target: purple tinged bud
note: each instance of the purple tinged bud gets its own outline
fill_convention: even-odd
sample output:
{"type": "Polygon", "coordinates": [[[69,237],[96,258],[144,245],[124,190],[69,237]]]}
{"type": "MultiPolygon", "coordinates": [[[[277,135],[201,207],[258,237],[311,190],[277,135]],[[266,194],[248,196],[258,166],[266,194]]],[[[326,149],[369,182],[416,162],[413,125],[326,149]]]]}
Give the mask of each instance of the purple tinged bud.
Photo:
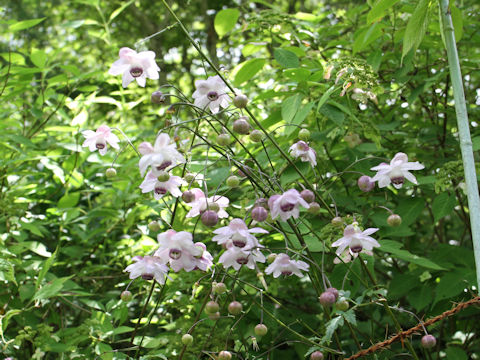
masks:
{"type": "Polygon", "coordinates": [[[331,221],[331,224],[334,226],[338,227],[342,227],[343,225],[343,220],[342,218],[337,216],[338,217],[334,217],[331,221]]]}
{"type": "Polygon", "coordinates": [[[189,203],[195,200],[195,194],[191,191],[188,190],[184,192],[183,191],[182,198],[185,203],[189,203]]]}
{"type": "Polygon", "coordinates": [[[245,108],[248,103],[248,99],[246,95],[240,94],[241,95],[236,95],[233,100],[233,104],[238,108],[245,108]]]}
{"type": "Polygon", "coordinates": [[[337,300],[339,295],[339,293],[337,289],[332,287],[329,288],[328,289],[327,287],[326,292],[332,292],[330,293],[334,294],[335,298],[335,300],[337,300]]]}
{"type": "Polygon", "coordinates": [[[332,306],[336,301],[336,299],[335,294],[329,291],[326,291],[322,293],[319,298],[319,301],[323,306],[328,307],[332,306]]]}
{"type": "Polygon", "coordinates": [[[268,330],[268,328],[263,324],[257,324],[254,329],[254,332],[256,336],[265,336],[267,334],[268,330]]]}
{"type": "Polygon", "coordinates": [[[218,360],[231,360],[232,358],[231,352],[224,350],[218,354],[218,360]]]}
{"type": "Polygon", "coordinates": [[[229,303],[228,308],[228,312],[233,315],[238,315],[242,312],[243,308],[242,304],[240,302],[236,301],[233,301],[229,303]]]}
{"type": "Polygon", "coordinates": [[[218,312],[219,310],[219,305],[217,302],[213,301],[209,301],[205,306],[205,310],[208,314],[212,314],[218,312]]]}
{"type": "Polygon", "coordinates": [[[401,225],[402,221],[402,218],[397,214],[391,214],[387,219],[387,221],[388,225],[393,227],[401,225]]]}
{"type": "Polygon", "coordinates": [[[319,204],[317,202],[313,202],[309,204],[308,213],[313,214],[315,215],[319,213],[321,208],[319,204]]]}
{"type": "Polygon", "coordinates": [[[305,189],[300,192],[301,197],[308,203],[312,203],[315,199],[315,195],[312,190],[305,189]]]}
{"type": "Polygon", "coordinates": [[[206,210],[201,216],[201,220],[204,225],[207,226],[211,227],[215,226],[218,222],[218,216],[216,212],[212,210],[206,210]]]}
{"type": "Polygon", "coordinates": [[[266,220],[268,216],[268,212],[265,208],[261,206],[256,206],[252,211],[252,219],[258,222],[262,222],[266,220]]]}
{"type": "Polygon", "coordinates": [[[161,91],[154,91],[151,95],[151,102],[155,104],[161,104],[165,103],[165,97],[161,91]]]}
{"type": "Polygon", "coordinates": [[[131,300],[133,296],[131,292],[127,290],[126,290],[122,292],[120,296],[122,301],[124,302],[128,302],[131,301],[131,300]]]}
{"type": "Polygon", "coordinates": [[[323,353],[319,351],[317,351],[313,352],[310,356],[310,360],[323,360],[324,358],[324,357],[323,353]]]}
{"type": "Polygon", "coordinates": [[[370,192],[375,186],[375,182],[372,182],[372,178],[368,176],[364,175],[358,179],[357,184],[361,191],[366,192],[370,192]]]}
{"type": "Polygon", "coordinates": [[[421,343],[424,348],[428,349],[433,348],[436,344],[436,339],[433,335],[428,334],[424,336],[423,336],[421,340],[421,343]]]}
{"type": "Polygon", "coordinates": [[[233,131],[234,131],[239,134],[248,134],[250,130],[250,125],[246,117],[240,117],[240,118],[234,121],[233,124],[233,131]]]}

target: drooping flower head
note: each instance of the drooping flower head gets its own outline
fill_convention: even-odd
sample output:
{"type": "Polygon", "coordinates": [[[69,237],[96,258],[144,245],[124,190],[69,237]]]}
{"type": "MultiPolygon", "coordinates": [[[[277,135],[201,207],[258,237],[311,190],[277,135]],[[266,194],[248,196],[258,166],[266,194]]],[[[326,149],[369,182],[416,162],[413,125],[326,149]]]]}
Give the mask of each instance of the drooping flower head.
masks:
{"type": "Polygon", "coordinates": [[[359,227],[357,221],[351,224],[346,226],[344,230],[344,236],[333,243],[331,247],[338,247],[335,254],[339,255],[343,254],[344,250],[348,248],[353,253],[358,253],[364,250],[369,251],[376,247],[380,247],[380,244],[376,240],[369,236],[379,230],[378,228],[369,228],[363,231],[359,227]]]}
{"type": "Polygon", "coordinates": [[[306,262],[297,260],[291,260],[289,256],[285,253],[281,253],[276,256],[274,262],[266,268],[265,273],[270,275],[272,272],[275,279],[281,275],[289,276],[293,274],[299,277],[303,276],[302,272],[299,270],[308,271],[309,266],[306,262]]]}
{"type": "Polygon", "coordinates": [[[414,184],[418,184],[414,175],[409,172],[409,170],[420,170],[424,168],[424,166],[418,162],[408,162],[408,157],[406,154],[399,152],[394,157],[389,164],[383,163],[370,169],[378,173],[373,177],[372,181],[377,181],[380,188],[387,187],[391,182],[396,189],[401,188],[405,180],[405,178],[414,184]]]}
{"type": "Polygon", "coordinates": [[[138,53],[135,51],[127,47],[122,47],[119,52],[119,59],[114,62],[109,70],[109,74],[114,76],[122,74],[122,86],[125,88],[135,79],[140,87],[145,87],[147,77],[153,80],[159,79],[159,73],[160,69],[155,61],[155,53],[152,51],[143,51],[138,53]]]}
{"type": "Polygon", "coordinates": [[[299,192],[295,189],[291,189],[280,195],[275,195],[271,196],[268,202],[269,207],[271,211],[271,215],[272,219],[276,219],[279,215],[283,222],[284,221],[288,220],[290,217],[299,218],[299,206],[309,209],[309,205],[301,196],[299,192]]]}
{"type": "Polygon", "coordinates": [[[210,77],[206,80],[199,80],[195,81],[195,85],[196,89],[192,96],[195,100],[194,101],[194,105],[198,107],[203,109],[208,107],[212,113],[216,113],[219,111],[220,107],[224,108],[228,107],[231,101],[229,97],[226,93],[227,88],[225,84],[221,78],[217,74],[216,76],[210,77]]]}
{"type": "Polygon", "coordinates": [[[163,196],[169,192],[173,197],[178,197],[182,195],[182,193],[179,189],[180,186],[186,184],[182,178],[178,176],[170,176],[168,180],[163,182],[159,181],[157,177],[153,172],[154,171],[149,171],[146,176],[144,180],[139,187],[142,191],[142,193],[147,193],[153,191],[155,200],[159,200],[163,196]]]}
{"type": "Polygon", "coordinates": [[[160,171],[164,170],[170,166],[185,162],[185,158],[177,151],[175,143],[171,143],[171,140],[167,133],[160,133],[156,139],[154,146],[147,142],[140,143],[138,150],[143,155],[139,162],[139,167],[142,177],[149,165],[152,167],[152,171],[154,175],[158,176],[160,171]]]}
{"type": "Polygon", "coordinates": [[[100,155],[105,155],[107,151],[107,143],[115,149],[119,149],[119,144],[118,146],[119,139],[116,135],[112,133],[111,129],[106,125],[101,125],[95,132],[91,130],[86,130],[81,133],[86,138],[81,147],[89,147],[90,151],[99,150],[100,155]]]}
{"type": "Polygon", "coordinates": [[[161,259],[155,256],[136,256],[132,259],[136,262],[128,266],[124,271],[130,273],[129,278],[134,279],[140,276],[145,280],[150,280],[155,279],[158,283],[163,284],[165,283],[165,278],[169,270],[168,268],[161,259]]]}
{"type": "Polygon", "coordinates": [[[224,210],[229,204],[229,199],[223,196],[216,195],[207,198],[202,190],[198,188],[193,188],[189,190],[195,195],[195,200],[186,204],[191,207],[191,210],[187,213],[186,217],[195,217],[206,211],[207,209],[217,212],[218,218],[228,218],[228,213],[224,210]]]}
{"type": "Polygon", "coordinates": [[[219,259],[219,263],[222,263],[225,268],[233,267],[235,270],[239,270],[241,266],[245,265],[246,266],[251,269],[255,269],[255,263],[258,262],[264,263],[266,260],[265,256],[257,249],[249,250],[245,250],[241,248],[234,246],[232,242],[229,241],[227,244],[227,250],[221,255],[219,259]]]}
{"type": "Polygon", "coordinates": [[[244,248],[244,250],[259,247],[261,246],[256,238],[252,233],[262,233],[266,234],[268,231],[258,227],[253,228],[249,229],[243,220],[238,218],[235,218],[230,221],[229,225],[215,230],[214,229],[213,233],[218,234],[212,238],[212,241],[217,242],[219,245],[227,243],[228,241],[232,241],[233,245],[240,248],[244,248]]]}
{"type": "Polygon", "coordinates": [[[299,158],[304,162],[308,162],[310,163],[313,168],[317,165],[316,158],[316,154],[315,150],[310,147],[309,147],[307,143],[303,141],[298,141],[298,142],[292,145],[289,149],[290,154],[295,158],[299,158]]]}

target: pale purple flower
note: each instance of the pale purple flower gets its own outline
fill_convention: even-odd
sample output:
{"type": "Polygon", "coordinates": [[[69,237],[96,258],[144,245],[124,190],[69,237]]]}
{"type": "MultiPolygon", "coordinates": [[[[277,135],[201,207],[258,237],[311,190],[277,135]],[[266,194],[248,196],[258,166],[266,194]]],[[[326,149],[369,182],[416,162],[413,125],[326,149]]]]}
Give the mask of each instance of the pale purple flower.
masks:
{"type": "Polygon", "coordinates": [[[155,53],[152,51],[143,51],[138,53],[134,50],[127,47],[122,47],[119,52],[119,60],[115,61],[109,70],[109,75],[118,75],[122,74],[122,86],[125,88],[135,79],[140,87],[145,87],[146,81],[146,77],[155,80],[159,79],[159,73],[160,69],[155,61],[155,53]]]}
{"type": "Polygon", "coordinates": [[[210,77],[206,80],[199,80],[195,81],[195,85],[196,89],[192,96],[195,100],[194,105],[200,108],[204,109],[208,106],[212,113],[216,113],[219,111],[220,107],[224,108],[228,107],[231,101],[230,97],[226,93],[227,88],[225,84],[221,78],[217,74],[216,76],[210,77]]]}
{"type": "Polygon", "coordinates": [[[130,273],[129,278],[134,279],[140,276],[146,280],[150,280],[155,279],[158,283],[163,284],[165,283],[165,278],[169,270],[163,261],[159,258],[155,256],[136,256],[132,259],[136,262],[128,266],[124,271],[130,273]]]}
{"type": "Polygon", "coordinates": [[[91,130],[86,130],[81,133],[86,138],[81,147],[89,147],[90,151],[99,150],[100,155],[105,155],[107,151],[107,143],[115,149],[119,149],[119,144],[118,146],[119,139],[116,135],[112,133],[111,129],[106,125],[101,125],[95,132],[91,130]]]}
{"type": "Polygon", "coordinates": [[[405,178],[414,184],[418,184],[414,175],[409,172],[409,170],[419,170],[424,169],[424,166],[418,162],[408,162],[408,157],[406,154],[399,152],[394,157],[389,164],[383,163],[370,169],[378,173],[373,177],[372,181],[377,181],[380,188],[387,187],[391,182],[396,189],[402,188],[405,178]]]}
{"type": "Polygon", "coordinates": [[[352,253],[358,253],[363,250],[369,251],[376,247],[380,247],[380,244],[376,240],[369,236],[379,230],[378,228],[369,228],[363,231],[362,231],[358,225],[359,224],[355,222],[351,224],[346,226],[344,230],[344,236],[333,243],[331,247],[339,247],[336,251],[336,255],[341,255],[348,246],[352,253]]]}
{"type": "Polygon", "coordinates": [[[235,270],[239,270],[242,265],[244,265],[251,269],[255,269],[255,263],[258,262],[264,263],[266,260],[265,256],[257,249],[249,250],[245,250],[241,248],[234,246],[232,242],[227,242],[227,250],[221,255],[219,259],[219,263],[222,263],[225,268],[233,267],[235,270]]]}
{"type": "Polygon", "coordinates": [[[224,244],[231,240],[234,246],[241,248],[245,250],[254,248],[258,247],[262,247],[254,235],[251,234],[256,233],[260,233],[267,234],[268,231],[258,227],[253,228],[249,229],[243,220],[238,218],[235,218],[230,221],[229,225],[215,230],[214,229],[213,233],[218,234],[212,238],[212,241],[217,242],[219,245],[224,244]]]}
{"type": "Polygon", "coordinates": [[[170,166],[185,162],[185,158],[177,151],[175,142],[170,144],[171,140],[168,134],[160,133],[156,139],[154,146],[147,142],[140,143],[138,150],[143,155],[139,162],[139,167],[142,177],[149,165],[152,167],[152,171],[154,175],[158,175],[159,171],[164,170],[170,166]]]}
{"type": "Polygon", "coordinates": [[[139,187],[142,191],[142,193],[147,193],[153,191],[155,200],[159,200],[163,196],[169,192],[173,197],[178,197],[182,195],[182,193],[179,189],[180,186],[186,184],[182,178],[178,176],[170,176],[167,182],[162,182],[158,181],[157,176],[152,172],[154,171],[149,171],[146,176],[144,180],[139,187]]]}
{"type": "Polygon", "coordinates": [[[213,261],[213,258],[211,254],[207,251],[205,244],[196,241],[195,246],[202,251],[199,253],[200,254],[196,256],[196,268],[197,268],[203,271],[207,271],[213,264],[212,259],[213,261]]]}
{"type": "Polygon", "coordinates": [[[346,248],[341,254],[337,254],[337,256],[333,259],[334,264],[345,263],[347,263],[358,257],[359,254],[365,254],[371,256],[373,256],[373,252],[368,250],[363,249],[358,253],[356,253],[352,252],[350,248],[346,248]]]}
{"type": "Polygon", "coordinates": [[[289,256],[285,253],[281,253],[276,256],[274,262],[266,268],[265,273],[269,274],[273,273],[274,279],[282,275],[288,276],[294,274],[299,277],[303,276],[301,270],[308,272],[309,266],[306,262],[297,260],[291,260],[289,256]]]}
{"type": "Polygon", "coordinates": [[[177,232],[173,230],[169,230],[163,233],[158,234],[157,238],[159,243],[159,247],[156,251],[154,255],[160,258],[164,263],[168,262],[173,270],[177,272],[183,269],[188,272],[194,270],[198,265],[198,258],[202,257],[204,253],[204,249],[198,246],[193,243],[193,237],[191,233],[185,231],[177,232]]]}
{"type": "Polygon", "coordinates": [[[315,150],[310,147],[309,147],[307,143],[303,141],[298,141],[298,142],[292,145],[289,149],[290,154],[295,158],[299,158],[304,162],[308,162],[310,163],[313,168],[317,165],[316,158],[316,154],[315,150]]]}
{"type": "Polygon", "coordinates": [[[301,196],[299,192],[295,189],[291,189],[280,195],[273,195],[269,200],[269,206],[271,211],[271,215],[272,219],[276,219],[279,215],[282,221],[287,221],[290,217],[299,218],[299,206],[309,209],[309,205],[301,196]]]}
{"type": "Polygon", "coordinates": [[[224,210],[229,204],[229,199],[223,196],[216,195],[207,198],[202,190],[198,188],[193,188],[189,190],[195,194],[195,200],[185,205],[191,206],[191,210],[187,213],[186,217],[195,217],[199,215],[208,209],[216,211],[219,218],[228,218],[228,213],[224,210]],[[218,211],[215,209],[218,205],[218,211]]]}

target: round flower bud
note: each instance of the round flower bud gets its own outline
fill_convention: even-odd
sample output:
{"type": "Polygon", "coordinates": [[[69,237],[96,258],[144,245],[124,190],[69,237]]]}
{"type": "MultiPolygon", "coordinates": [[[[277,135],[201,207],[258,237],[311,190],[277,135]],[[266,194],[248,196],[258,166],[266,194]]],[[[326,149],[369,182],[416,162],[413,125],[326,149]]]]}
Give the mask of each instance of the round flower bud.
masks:
{"type": "Polygon", "coordinates": [[[195,194],[191,191],[188,190],[184,192],[183,191],[182,198],[184,202],[189,203],[195,200],[195,194]]]}
{"type": "Polygon", "coordinates": [[[160,225],[157,220],[156,222],[155,220],[153,221],[151,221],[148,225],[149,230],[154,231],[154,232],[159,231],[161,227],[160,226],[160,225]]]}
{"type": "Polygon", "coordinates": [[[220,133],[222,134],[217,135],[216,141],[218,145],[223,146],[227,146],[231,143],[231,139],[229,134],[225,133],[220,133]]]}
{"type": "Polygon", "coordinates": [[[185,334],[183,335],[181,340],[184,345],[188,346],[192,344],[193,342],[193,336],[189,334],[185,334]]]}
{"type": "Polygon", "coordinates": [[[338,227],[342,227],[343,225],[343,220],[342,218],[337,216],[338,217],[334,217],[331,221],[331,224],[334,226],[338,227]]]}
{"type": "Polygon", "coordinates": [[[255,335],[260,336],[265,336],[267,334],[268,330],[268,328],[263,324],[257,324],[255,327],[254,331],[255,335]]]}
{"type": "Polygon", "coordinates": [[[184,178],[187,183],[192,183],[195,179],[195,175],[191,173],[186,173],[188,174],[185,174],[184,178]]]}
{"type": "Polygon", "coordinates": [[[324,358],[323,353],[319,351],[317,351],[313,352],[310,356],[310,360],[323,360],[324,358]]]}
{"type": "Polygon", "coordinates": [[[219,310],[219,305],[217,302],[213,301],[209,301],[205,306],[205,310],[208,314],[212,314],[218,312],[219,310]]]}
{"type": "Polygon", "coordinates": [[[220,210],[220,207],[218,203],[216,202],[209,202],[207,205],[208,210],[211,210],[217,212],[220,210]]]}
{"type": "Polygon", "coordinates": [[[225,350],[223,351],[221,351],[218,355],[218,360],[231,360],[232,358],[232,356],[230,352],[225,350]]]}
{"type": "Polygon", "coordinates": [[[266,220],[268,216],[268,212],[265,208],[260,206],[256,206],[253,210],[252,208],[252,219],[258,222],[262,222],[266,220]]]}
{"type": "Polygon", "coordinates": [[[235,188],[239,186],[240,182],[239,178],[237,176],[233,175],[229,177],[228,177],[226,181],[227,186],[229,186],[231,188],[235,188]]]}
{"type": "Polygon", "coordinates": [[[347,311],[349,307],[349,305],[348,301],[344,300],[341,300],[337,302],[336,305],[335,305],[338,310],[343,311],[347,311]]]}
{"type": "Polygon", "coordinates": [[[319,204],[317,202],[313,202],[309,204],[308,213],[313,214],[315,215],[319,213],[321,208],[319,204]]]}
{"type": "Polygon", "coordinates": [[[246,117],[240,117],[240,118],[234,121],[233,124],[233,131],[234,131],[239,134],[248,134],[250,130],[250,125],[246,117]]]}
{"type": "Polygon", "coordinates": [[[277,255],[274,253],[272,253],[267,256],[267,261],[269,264],[273,263],[276,258],[277,255]]]}
{"type": "Polygon", "coordinates": [[[214,320],[218,320],[220,318],[220,314],[217,310],[217,312],[209,314],[208,315],[209,319],[214,320]]]}
{"type": "Polygon", "coordinates": [[[242,312],[243,308],[242,304],[240,302],[236,301],[233,301],[229,303],[228,308],[228,312],[233,315],[238,315],[242,312]]]}
{"type": "Polygon", "coordinates": [[[132,293],[130,291],[126,290],[122,292],[120,296],[122,301],[125,302],[130,302],[133,297],[132,293]]]}
{"type": "Polygon", "coordinates": [[[105,173],[107,178],[113,178],[117,175],[117,171],[114,168],[110,167],[112,168],[108,168],[105,173]]]}
{"type": "Polygon", "coordinates": [[[161,104],[165,103],[165,97],[161,91],[154,91],[151,95],[151,102],[155,104],[161,104]]]}
{"type": "Polygon", "coordinates": [[[335,294],[331,292],[327,291],[324,291],[319,298],[319,301],[323,306],[328,307],[332,306],[336,301],[335,294]]]}
{"type": "Polygon", "coordinates": [[[227,287],[226,286],[223,282],[221,282],[214,284],[213,289],[213,291],[214,293],[219,295],[225,293],[227,291],[227,287]]]}
{"type": "Polygon", "coordinates": [[[217,214],[215,211],[211,210],[206,210],[201,216],[201,220],[204,225],[207,226],[211,227],[215,226],[218,222],[219,219],[217,214]]]}
{"type": "Polygon", "coordinates": [[[387,218],[387,222],[389,226],[395,227],[401,225],[402,221],[402,218],[397,214],[392,214],[387,218]]]}
{"type": "Polygon", "coordinates": [[[252,130],[249,136],[251,141],[257,143],[261,142],[263,137],[263,133],[261,131],[257,130],[252,130]]]}
{"type": "Polygon", "coordinates": [[[433,348],[436,344],[436,339],[433,335],[427,334],[422,337],[421,342],[422,346],[427,349],[433,348]]]}
{"type": "Polygon", "coordinates": [[[308,141],[310,138],[310,131],[304,128],[300,130],[298,134],[298,138],[303,141],[308,141]]]}
{"type": "Polygon", "coordinates": [[[335,298],[335,300],[337,300],[339,295],[339,293],[337,289],[332,287],[329,288],[328,289],[327,287],[326,292],[330,292],[334,294],[335,298]]]}
{"type": "Polygon", "coordinates": [[[370,192],[375,186],[375,182],[373,182],[371,177],[364,175],[358,179],[357,184],[361,191],[366,192],[370,192]]]}
{"type": "Polygon", "coordinates": [[[233,100],[233,104],[238,108],[245,108],[248,102],[248,99],[246,95],[240,94],[241,95],[236,95],[233,100]]]}
{"type": "Polygon", "coordinates": [[[306,189],[305,189],[300,192],[300,196],[308,203],[312,203],[315,199],[315,195],[313,191],[306,189]]]}
{"type": "Polygon", "coordinates": [[[158,174],[157,178],[159,182],[167,182],[170,178],[170,174],[167,172],[163,170],[162,170],[157,173],[158,174]]]}

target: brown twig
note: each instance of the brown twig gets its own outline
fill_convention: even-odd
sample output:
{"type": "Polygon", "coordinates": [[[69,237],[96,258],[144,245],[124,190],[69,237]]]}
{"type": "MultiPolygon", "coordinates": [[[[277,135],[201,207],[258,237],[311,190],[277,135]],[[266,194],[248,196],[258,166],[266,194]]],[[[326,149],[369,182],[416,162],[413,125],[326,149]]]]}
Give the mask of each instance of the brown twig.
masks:
{"type": "Polygon", "coordinates": [[[407,330],[401,332],[382,342],[373,345],[367,349],[360,351],[352,356],[345,360],[353,360],[367,355],[375,352],[380,349],[384,348],[399,340],[403,341],[407,337],[413,334],[414,332],[422,330],[423,326],[428,326],[445,318],[451,316],[464,309],[472,305],[480,305],[480,295],[468,301],[460,303],[457,306],[450,310],[446,311],[441,314],[415,326],[407,330]]]}

